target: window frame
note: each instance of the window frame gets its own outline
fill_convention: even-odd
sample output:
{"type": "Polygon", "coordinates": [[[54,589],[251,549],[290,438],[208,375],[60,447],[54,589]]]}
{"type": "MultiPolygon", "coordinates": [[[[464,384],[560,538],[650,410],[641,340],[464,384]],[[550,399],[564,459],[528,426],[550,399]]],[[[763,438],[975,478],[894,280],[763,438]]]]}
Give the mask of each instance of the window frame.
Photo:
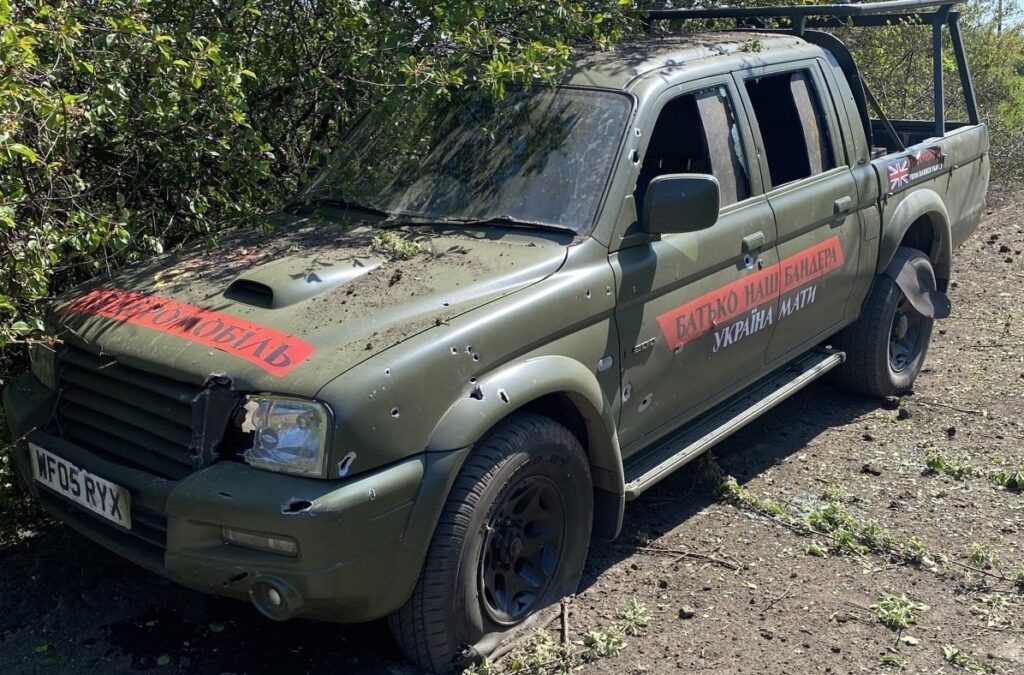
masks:
{"type": "MultiPolygon", "coordinates": [[[[732,73],[727,72],[721,74],[688,81],[671,86],[659,94],[653,107],[650,128],[652,133],[646,134],[640,149],[640,160],[635,167],[634,179],[638,181],[653,138],[653,132],[665,109],[674,100],[712,87],[723,87],[726,91],[726,96],[740,134],[742,157],[748,173],[749,193],[746,198],[721,207],[721,213],[726,214],[766,194],[764,178],[764,168],[759,160],[762,153],[755,149],[760,141],[759,137],[755,138],[749,124],[749,117],[744,109],[747,104],[741,97],[732,73]]],[[[631,193],[635,195],[636,181],[631,193]]],[[[637,204],[638,216],[642,206],[637,204]]]]}
{"type": "Polygon", "coordinates": [[[788,61],[734,71],[732,76],[743,103],[748,124],[755,139],[758,159],[766,193],[784,189],[840,171],[848,171],[850,167],[835,104],[831,95],[831,91],[822,75],[820,62],[817,58],[788,61]],[[795,72],[806,71],[812,84],[813,93],[817,98],[829,137],[833,161],[835,166],[827,170],[778,185],[771,184],[771,174],[766,150],[754,107],[746,89],[746,80],[795,72]]]}

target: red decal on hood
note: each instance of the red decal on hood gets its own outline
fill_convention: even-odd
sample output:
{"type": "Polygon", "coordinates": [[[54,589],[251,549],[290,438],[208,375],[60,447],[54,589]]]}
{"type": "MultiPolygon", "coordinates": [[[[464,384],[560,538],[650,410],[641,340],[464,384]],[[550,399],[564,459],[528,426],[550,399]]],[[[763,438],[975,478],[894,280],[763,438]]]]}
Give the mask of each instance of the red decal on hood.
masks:
{"type": "Polygon", "coordinates": [[[91,292],[65,306],[63,310],[82,314],[98,316],[139,325],[219,349],[244,359],[277,376],[283,376],[316,351],[312,345],[290,335],[223,313],[151,295],[127,291],[99,289],[91,292]]]}
{"type": "Polygon", "coordinates": [[[703,335],[714,328],[754,308],[841,267],[844,262],[842,247],[837,235],[797,253],[771,266],[764,268],[707,293],[687,303],[658,316],[658,321],[669,347],[675,349],[703,335]]]}

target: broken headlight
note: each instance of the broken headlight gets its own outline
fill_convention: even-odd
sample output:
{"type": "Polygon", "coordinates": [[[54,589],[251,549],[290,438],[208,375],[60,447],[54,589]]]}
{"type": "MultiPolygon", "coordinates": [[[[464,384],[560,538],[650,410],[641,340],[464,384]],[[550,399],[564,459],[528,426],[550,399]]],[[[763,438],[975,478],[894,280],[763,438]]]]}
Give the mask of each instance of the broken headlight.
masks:
{"type": "Polygon", "coordinates": [[[243,457],[250,466],[273,471],[309,476],[321,477],[325,475],[328,433],[331,417],[325,405],[314,401],[262,395],[248,396],[243,404],[241,432],[252,435],[252,446],[244,452],[243,457]]]}

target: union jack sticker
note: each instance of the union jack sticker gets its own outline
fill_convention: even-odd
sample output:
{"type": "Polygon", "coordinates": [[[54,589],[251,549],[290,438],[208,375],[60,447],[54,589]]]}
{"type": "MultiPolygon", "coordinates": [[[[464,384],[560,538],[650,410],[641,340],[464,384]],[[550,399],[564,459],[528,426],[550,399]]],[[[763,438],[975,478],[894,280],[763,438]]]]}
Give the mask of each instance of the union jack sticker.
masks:
{"type": "Polygon", "coordinates": [[[889,187],[891,191],[907,186],[910,181],[910,164],[909,159],[905,158],[891,162],[888,166],[889,187]]]}

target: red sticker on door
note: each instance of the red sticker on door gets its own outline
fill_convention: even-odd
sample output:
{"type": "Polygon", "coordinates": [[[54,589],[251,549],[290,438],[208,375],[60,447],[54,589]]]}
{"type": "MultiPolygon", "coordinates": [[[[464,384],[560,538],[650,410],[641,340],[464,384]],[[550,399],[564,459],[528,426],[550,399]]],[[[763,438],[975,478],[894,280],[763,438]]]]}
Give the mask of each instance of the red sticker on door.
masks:
{"type": "Polygon", "coordinates": [[[827,240],[788,257],[778,263],[752,273],[709,292],[685,304],[659,315],[658,321],[670,349],[675,349],[695,339],[751,310],[841,267],[844,263],[842,247],[838,237],[833,236],[827,240]]]}
{"type": "Polygon", "coordinates": [[[127,291],[98,289],[94,290],[64,307],[65,311],[97,316],[138,325],[213,347],[242,358],[277,376],[283,376],[317,351],[313,346],[291,335],[223,313],[151,295],[127,291]]]}

